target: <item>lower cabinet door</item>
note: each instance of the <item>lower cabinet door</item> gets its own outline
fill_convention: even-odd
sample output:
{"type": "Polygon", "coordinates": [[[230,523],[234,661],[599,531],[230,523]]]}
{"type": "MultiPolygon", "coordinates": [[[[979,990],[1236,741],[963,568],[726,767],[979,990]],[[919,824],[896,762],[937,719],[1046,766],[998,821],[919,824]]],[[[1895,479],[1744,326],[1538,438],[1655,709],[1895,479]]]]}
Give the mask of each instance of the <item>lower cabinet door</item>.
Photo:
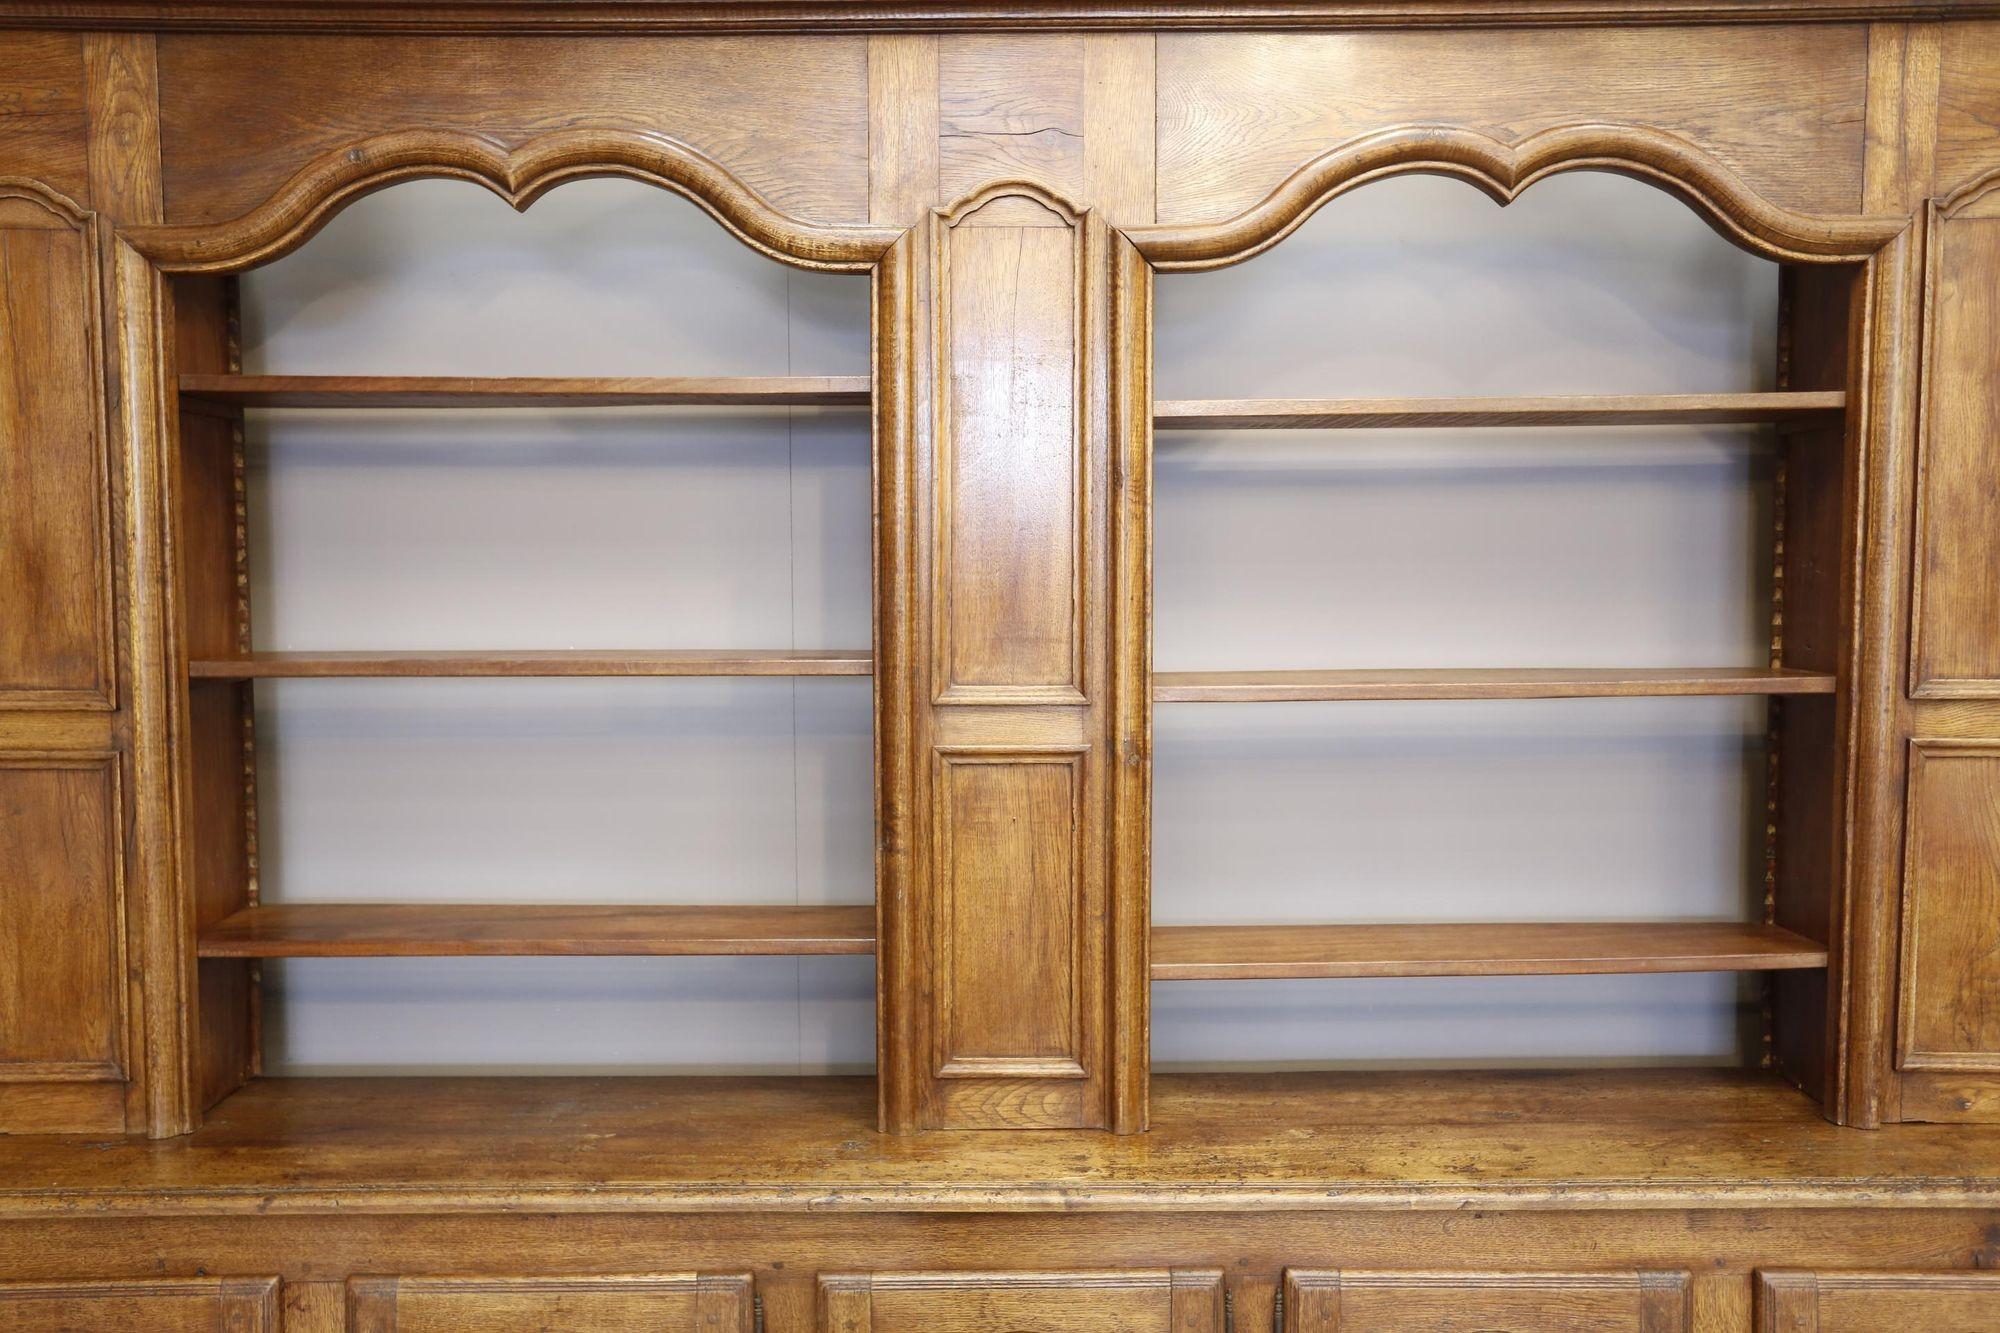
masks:
{"type": "Polygon", "coordinates": [[[280,1323],[276,1277],[85,1281],[50,1283],[0,1282],[0,1328],[12,1333],[95,1333],[101,1330],[142,1330],[146,1333],[276,1333],[280,1323]]]}
{"type": "Polygon", "coordinates": [[[1883,1330],[1907,1330],[1924,1333],[1987,1333],[2000,1328],[2000,1272],[1895,1272],[1763,1270],[1758,1275],[1756,1304],[1758,1333],[1809,1331],[1813,1333],[1879,1333],[1883,1330]]]}
{"type": "Polygon", "coordinates": [[[1144,1270],[1124,1271],[884,1273],[822,1276],[819,1285],[820,1327],[827,1333],[1123,1333],[1223,1333],[1225,1322],[1222,1275],[1218,1270],[1144,1270]]]}
{"type": "Polygon", "coordinates": [[[747,1275],[669,1274],[536,1277],[360,1277],[348,1282],[349,1327],[352,1333],[544,1333],[554,1330],[588,1330],[593,1333],[666,1333],[676,1330],[705,1333],[754,1333],[752,1281],[747,1275]]]}
{"type": "Polygon", "coordinates": [[[1596,1333],[1601,1330],[1633,1330],[1639,1333],[1678,1333],[1691,1327],[1689,1275],[1682,1271],[1564,1272],[1401,1272],[1287,1269],[1283,1291],[1285,1333],[1406,1333],[1465,1330],[1486,1333],[1596,1333]]]}

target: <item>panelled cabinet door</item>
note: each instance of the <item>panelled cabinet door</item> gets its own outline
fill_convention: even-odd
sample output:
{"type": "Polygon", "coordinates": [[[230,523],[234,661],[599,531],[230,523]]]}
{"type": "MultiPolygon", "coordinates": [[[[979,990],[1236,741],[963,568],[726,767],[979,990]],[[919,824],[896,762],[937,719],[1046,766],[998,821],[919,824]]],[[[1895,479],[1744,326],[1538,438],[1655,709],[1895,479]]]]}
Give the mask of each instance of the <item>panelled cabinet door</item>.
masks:
{"type": "Polygon", "coordinates": [[[589,1330],[594,1333],[753,1333],[752,1279],[746,1275],[668,1274],[664,1275],[592,1275],[541,1277],[367,1277],[351,1279],[348,1286],[350,1333],[544,1333],[554,1330],[589,1330]]]}
{"type": "Polygon", "coordinates": [[[142,1330],[146,1333],[278,1333],[278,1281],[275,1277],[254,1277],[46,1283],[0,1283],[0,1327],[12,1333],[83,1333],[87,1330],[142,1330]]]}
{"type": "Polygon", "coordinates": [[[1923,1333],[1989,1333],[2000,1326],[2000,1272],[1830,1272],[1767,1270],[1757,1275],[1757,1333],[1880,1333],[1884,1330],[1919,1330],[1923,1333]]]}
{"type": "Polygon", "coordinates": [[[1432,1333],[1446,1330],[1485,1333],[1596,1333],[1629,1329],[1637,1333],[1677,1333],[1690,1327],[1689,1275],[1679,1271],[1571,1272],[1378,1272],[1287,1270],[1284,1287],[1284,1333],[1432,1333]]]}
{"type": "Polygon", "coordinates": [[[1223,1333],[1225,1322],[1221,1273],[1215,1270],[1020,1273],[888,1273],[821,1277],[819,1291],[820,1329],[828,1333],[1097,1333],[1223,1333]]]}

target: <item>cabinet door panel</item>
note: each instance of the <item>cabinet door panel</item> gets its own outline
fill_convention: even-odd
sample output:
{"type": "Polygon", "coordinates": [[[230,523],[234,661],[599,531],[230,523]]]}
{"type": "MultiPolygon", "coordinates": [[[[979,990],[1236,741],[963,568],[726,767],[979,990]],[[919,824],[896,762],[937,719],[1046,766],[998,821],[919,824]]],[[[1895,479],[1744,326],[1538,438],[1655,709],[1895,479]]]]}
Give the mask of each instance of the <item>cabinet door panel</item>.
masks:
{"type": "Polygon", "coordinates": [[[350,1328],[356,1333],[543,1333],[547,1330],[587,1329],[597,1333],[665,1333],[672,1330],[707,1333],[751,1333],[753,1326],[752,1282],[746,1275],[670,1274],[662,1275],[593,1275],[550,1277],[365,1277],[349,1282],[350,1328]]]}
{"type": "Polygon", "coordinates": [[[1898,1329],[1921,1330],[1925,1333],[1987,1333],[2000,1326],[2000,1272],[1827,1272],[1771,1270],[1758,1274],[1756,1327],[1760,1333],[1869,1333],[1898,1329]]]}
{"type": "Polygon", "coordinates": [[[124,1019],[117,761],[109,754],[33,754],[0,752],[0,1132],[124,1128],[121,1046],[124,1019]]]}
{"type": "Polygon", "coordinates": [[[278,1328],[278,1281],[274,1278],[194,1278],[186,1279],[53,1283],[0,1283],[0,1325],[12,1333],[83,1333],[87,1330],[142,1330],[146,1333],[275,1333],[278,1328]]]}
{"type": "Polygon", "coordinates": [[[1611,1330],[1660,1333],[1689,1329],[1689,1279],[1685,1272],[1534,1273],[1371,1272],[1287,1270],[1285,1281],[1285,1333],[1554,1333],[1600,1333],[1611,1330]]]}
{"type": "Polygon", "coordinates": [[[0,184],[0,550],[8,554],[0,573],[0,706],[109,708],[111,701],[108,481],[99,387],[96,321],[98,311],[94,243],[90,228],[58,202],[20,186],[0,184]]]}
{"type": "Polygon", "coordinates": [[[1222,1333],[1224,1326],[1222,1276],[1214,1270],[1156,1270],[1115,1272],[997,1273],[895,1273],[823,1277],[820,1282],[820,1327],[824,1333],[1038,1333],[1222,1333]]]}

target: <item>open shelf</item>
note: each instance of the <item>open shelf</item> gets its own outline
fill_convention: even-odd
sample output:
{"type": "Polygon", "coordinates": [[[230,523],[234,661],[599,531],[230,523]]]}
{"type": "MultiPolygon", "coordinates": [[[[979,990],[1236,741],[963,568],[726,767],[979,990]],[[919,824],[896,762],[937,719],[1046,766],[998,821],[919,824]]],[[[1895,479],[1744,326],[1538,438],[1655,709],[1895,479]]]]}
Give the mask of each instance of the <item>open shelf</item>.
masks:
{"type": "Polygon", "coordinates": [[[1164,672],[1153,675],[1153,699],[1157,702],[1269,702],[1304,701],[1544,699],[1558,698],[1826,694],[1835,691],[1834,675],[1782,668],[1581,669],[1505,669],[1309,670],[1164,672]]]}
{"type": "MultiPolygon", "coordinates": [[[[873,953],[876,939],[875,909],[870,906],[592,906],[328,903],[255,906],[244,909],[199,933],[198,954],[211,958],[330,957],[799,955],[873,953]]],[[[1156,980],[1558,974],[1773,970],[1825,966],[1825,948],[1778,927],[1729,923],[1574,923],[1167,926],[1154,928],[1152,974],[1156,980]]]]}
{"type": "Polygon", "coordinates": [[[1837,419],[1844,410],[1846,394],[1839,391],[1622,396],[1358,399],[1217,399],[1160,401],[1155,404],[1155,430],[1463,428],[1741,424],[1820,424],[1837,419]]]}
{"type": "Polygon", "coordinates": [[[1780,927],[1731,923],[1638,921],[1614,923],[1501,923],[1167,926],[1152,931],[1152,975],[1155,980],[1208,980],[1444,976],[1558,975],[1781,970],[1826,967],[1828,953],[1822,946],[1780,927]]]}
{"type": "Polygon", "coordinates": [[[474,408],[669,406],[864,406],[870,401],[870,381],[864,376],[806,377],[516,377],[370,376],[187,374],[178,380],[182,400],[259,407],[306,408],[474,408]]]}
{"type": "Polygon", "coordinates": [[[874,906],[480,905],[446,904],[286,904],[246,907],[198,934],[198,955],[207,958],[346,957],[832,955],[873,953],[876,930],[874,906]]]}
{"type": "Polygon", "coordinates": [[[604,651],[600,650],[337,652],[264,652],[229,658],[192,660],[188,672],[195,679],[247,680],[280,678],[539,677],[713,676],[867,676],[873,669],[869,650],[724,650],[604,651]]]}

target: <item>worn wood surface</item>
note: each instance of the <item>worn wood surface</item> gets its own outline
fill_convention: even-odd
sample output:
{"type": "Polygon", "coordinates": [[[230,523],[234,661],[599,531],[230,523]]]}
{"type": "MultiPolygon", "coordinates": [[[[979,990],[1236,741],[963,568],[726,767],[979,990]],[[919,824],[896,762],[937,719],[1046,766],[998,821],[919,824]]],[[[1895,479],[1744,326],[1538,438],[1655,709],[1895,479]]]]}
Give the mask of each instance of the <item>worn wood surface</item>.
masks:
{"type": "Polygon", "coordinates": [[[1222,1210],[1246,1216],[1272,1209],[1380,1208],[1971,1207],[2000,1210],[2000,1128],[1906,1124],[1864,1134],[1829,1124],[1794,1088],[1758,1071],[1668,1069],[1524,1072],[1346,1072],[1154,1076],[1153,1127],[1146,1135],[943,1133],[902,1136],[876,1134],[873,1081],[860,1078],[342,1078],[257,1080],[213,1110],[201,1130],[177,1140],[0,1137],[0,1218],[90,1213],[275,1214],[305,1210],[642,1212],[729,1209],[901,1210],[1222,1210]]]}

